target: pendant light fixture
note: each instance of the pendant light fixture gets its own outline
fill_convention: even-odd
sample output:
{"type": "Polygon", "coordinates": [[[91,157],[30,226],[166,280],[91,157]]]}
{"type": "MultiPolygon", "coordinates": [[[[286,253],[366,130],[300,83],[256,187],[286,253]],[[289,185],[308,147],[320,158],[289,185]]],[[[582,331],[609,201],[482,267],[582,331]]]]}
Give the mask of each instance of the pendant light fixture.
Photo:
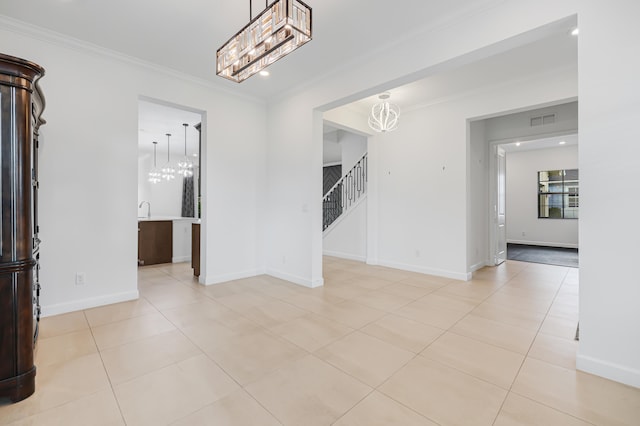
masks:
{"type": "Polygon", "coordinates": [[[148,181],[153,184],[155,184],[161,181],[162,174],[157,168],[157,160],[156,156],[157,152],[156,153],[158,141],[153,141],[154,155],[154,159],[153,168],[149,171],[148,176],[148,181]]]}
{"type": "Polygon", "coordinates": [[[300,0],[275,0],[271,5],[265,0],[266,7],[257,17],[253,18],[251,9],[252,4],[250,0],[250,22],[216,51],[216,74],[236,82],[241,82],[298,48],[312,39],[312,9],[300,0]]]}
{"type": "Polygon", "coordinates": [[[167,137],[167,146],[168,144],[167,153],[167,162],[163,168],[162,169],[162,179],[169,181],[173,180],[175,177],[175,170],[171,164],[170,159],[170,140],[171,134],[167,133],[166,135],[167,137]]]}
{"type": "Polygon", "coordinates": [[[193,176],[193,167],[194,167],[193,163],[187,155],[187,130],[188,124],[183,122],[185,136],[184,141],[184,155],[183,159],[178,162],[178,173],[184,177],[189,177],[193,176]]]}
{"type": "Polygon", "coordinates": [[[386,132],[396,130],[398,126],[398,121],[400,114],[400,110],[398,106],[387,101],[390,97],[390,92],[386,92],[379,95],[379,98],[382,102],[376,104],[372,107],[368,122],[369,126],[376,132],[386,132]]]}

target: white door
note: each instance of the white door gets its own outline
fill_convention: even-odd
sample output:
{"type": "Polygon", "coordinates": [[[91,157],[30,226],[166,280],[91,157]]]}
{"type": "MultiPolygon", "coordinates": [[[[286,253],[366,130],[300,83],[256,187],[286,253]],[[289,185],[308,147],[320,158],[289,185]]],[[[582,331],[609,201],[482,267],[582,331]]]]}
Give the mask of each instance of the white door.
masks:
{"type": "Polygon", "coordinates": [[[502,263],[506,260],[507,251],[506,236],[506,157],[504,149],[496,145],[495,160],[497,176],[496,183],[496,195],[494,207],[495,239],[494,265],[498,265],[502,263]]]}

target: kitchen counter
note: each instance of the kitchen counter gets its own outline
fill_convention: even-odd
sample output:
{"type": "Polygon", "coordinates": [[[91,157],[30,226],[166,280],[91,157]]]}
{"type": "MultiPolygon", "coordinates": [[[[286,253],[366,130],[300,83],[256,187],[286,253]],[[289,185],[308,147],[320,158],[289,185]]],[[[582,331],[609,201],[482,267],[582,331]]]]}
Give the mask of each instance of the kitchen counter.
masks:
{"type": "Polygon", "coordinates": [[[193,223],[199,223],[200,219],[192,217],[188,217],[166,216],[154,216],[148,217],[144,216],[142,217],[138,217],[138,221],[189,221],[193,223]]]}

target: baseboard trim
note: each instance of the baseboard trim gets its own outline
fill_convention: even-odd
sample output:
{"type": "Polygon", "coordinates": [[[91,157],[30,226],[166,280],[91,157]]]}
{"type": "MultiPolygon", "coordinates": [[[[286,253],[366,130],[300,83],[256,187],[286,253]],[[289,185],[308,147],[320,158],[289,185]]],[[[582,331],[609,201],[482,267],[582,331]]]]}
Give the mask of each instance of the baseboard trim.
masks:
{"type": "Polygon", "coordinates": [[[581,371],[599,376],[621,383],[638,388],[640,388],[640,370],[635,369],[612,363],[584,355],[578,354],[576,357],[576,368],[581,371]]]}
{"type": "Polygon", "coordinates": [[[333,251],[329,250],[325,250],[322,255],[335,257],[344,259],[357,261],[366,262],[366,256],[356,255],[348,253],[333,251]]]}
{"type": "Polygon", "coordinates": [[[139,294],[138,289],[134,291],[126,292],[90,298],[57,304],[42,306],[42,317],[45,317],[88,309],[127,301],[135,300],[139,298],[139,294]]]}
{"type": "Polygon", "coordinates": [[[572,248],[579,249],[579,244],[568,243],[548,242],[532,241],[518,240],[514,240],[508,239],[506,243],[526,245],[538,246],[549,247],[568,248],[572,248]]]}
{"type": "Polygon", "coordinates": [[[235,280],[254,277],[265,273],[265,270],[255,269],[253,270],[243,271],[235,273],[224,274],[209,276],[205,277],[203,284],[209,286],[207,285],[212,285],[224,283],[235,280]]]}
{"type": "Polygon", "coordinates": [[[486,261],[482,261],[473,265],[469,268],[469,272],[472,274],[474,272],[479,270],[488,265],[486,261]]]}
{"type": "Polygon", "coordinates": [[[267,274],[276,278],[282,279],[305,287],[312,288],[320,287],[324,285],[324,279],[320,278],[311,280],[301,277],[280,271],[273,269],[268,269],[266,273],[267,274]]]}
{"type": "Polygon", "coordinates": [[[424,267],[416,265],[405,264],[391,261],[379,260],[378,265],[392,268],[425,274],[465,281],[469,281],[472,277],[471,272],[463,273],[465,272],[456,272],[438,269],[424,267]]]}
{"type": "Polygon", "coordinates": [[[172,257],[172,263],[177,263],[190,262],[191,260],[191,256],[181,256],[179,257],[172,257]]]}

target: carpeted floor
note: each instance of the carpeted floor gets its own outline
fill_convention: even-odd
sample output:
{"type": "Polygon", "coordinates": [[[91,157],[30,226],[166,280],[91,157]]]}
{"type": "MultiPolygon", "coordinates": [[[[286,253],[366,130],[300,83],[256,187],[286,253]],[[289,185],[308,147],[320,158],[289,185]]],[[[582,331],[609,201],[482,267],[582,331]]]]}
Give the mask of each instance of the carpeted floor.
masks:
{"type": "Polygon", "coordinates": [[[578,249],[568,248],[549,247],[528,245],[516,244],[507,243],[507,259],[528,262],[554,265],[572,267],[578,267],[578,249]]]}

